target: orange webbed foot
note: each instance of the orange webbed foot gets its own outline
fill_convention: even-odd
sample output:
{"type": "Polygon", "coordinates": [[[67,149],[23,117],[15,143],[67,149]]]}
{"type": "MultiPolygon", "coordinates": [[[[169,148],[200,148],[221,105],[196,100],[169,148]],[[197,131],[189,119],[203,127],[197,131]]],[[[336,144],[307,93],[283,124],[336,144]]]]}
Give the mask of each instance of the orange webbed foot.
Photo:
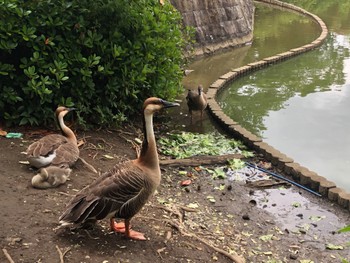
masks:
{"type": "Polygon", "coordinates": [[[130,230],[125,233],[128,238],[135,240],[140,240],[144,241],[147,240],[144,235],[143,233],[139,232],[129,229],[130,230]]]}
{"type": "Polygon", "coordinates": [[[130,222],[128,221],[124,223],[125,222],[115,222],[113,218],[110,221],[110,226],[112,231],[119,233],[124,233],[126,237],[127,237],[134,240],[146,240],[146,239],[143,233],[135,231],[130,228],[130,222]]]}

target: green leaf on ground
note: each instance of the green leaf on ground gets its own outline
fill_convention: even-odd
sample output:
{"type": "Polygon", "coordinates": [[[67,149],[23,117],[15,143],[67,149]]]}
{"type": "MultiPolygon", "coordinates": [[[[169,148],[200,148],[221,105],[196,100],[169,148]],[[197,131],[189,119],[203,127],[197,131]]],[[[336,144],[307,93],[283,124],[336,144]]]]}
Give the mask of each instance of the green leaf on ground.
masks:
{"type": "Polygon", "coordinates": [[[328,243],[330,244],[326,244],[326,249],[333,250],[343,250],[344,248],[344,247],[340,245],[336,245],[332,244],[328,243]]]}

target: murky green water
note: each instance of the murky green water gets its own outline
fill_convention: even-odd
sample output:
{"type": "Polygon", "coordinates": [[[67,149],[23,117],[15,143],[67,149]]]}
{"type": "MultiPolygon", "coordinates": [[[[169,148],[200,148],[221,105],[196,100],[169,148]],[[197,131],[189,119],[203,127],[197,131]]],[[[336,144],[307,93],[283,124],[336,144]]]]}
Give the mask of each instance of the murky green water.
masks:
{"type": "MultiPolygon", "coordinates": [[[[305,166],[332,180],[345,189],[350,190],[350,121],[350,58],[350,1],[297,0],[299,1],[287,1],[298,5],[320,16],[325,22],[331,32],[324,45],[315,50],[292,59],[242,78],[234,82],[231,87],[220,93],[218,100],[226,113],[243,126],[263,138],[267,142],[305,166]]],[[[191,68],[196,70],[184,80],[185,86],[191,87],[200,82],[207,87],[218,77],[231,69],[302,45],[311,41],[318,36],[319,32],[315,23],[292,13],[274,10],[259,4],[257,10],[255,25],[255,37],[252,45],[193,63],[191,68]]]]}

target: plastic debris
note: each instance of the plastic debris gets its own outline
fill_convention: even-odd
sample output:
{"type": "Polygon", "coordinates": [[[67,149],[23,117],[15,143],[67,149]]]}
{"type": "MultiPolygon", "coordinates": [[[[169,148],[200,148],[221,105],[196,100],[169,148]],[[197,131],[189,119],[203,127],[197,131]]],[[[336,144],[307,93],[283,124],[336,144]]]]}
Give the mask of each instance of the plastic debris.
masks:
{"type": "Polygon", "coordinates": [[[23,136],[23,134],[21,133],[10,132],[6,134],[6,138],[22,138],[23,136]]]}

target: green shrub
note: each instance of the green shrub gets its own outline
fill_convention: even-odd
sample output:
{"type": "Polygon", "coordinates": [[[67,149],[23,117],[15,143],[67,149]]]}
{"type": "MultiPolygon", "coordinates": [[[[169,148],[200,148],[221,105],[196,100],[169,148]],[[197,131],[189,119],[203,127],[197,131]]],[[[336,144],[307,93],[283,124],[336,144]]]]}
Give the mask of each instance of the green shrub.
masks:
{"type": "Polygon", "coordinates": [[[182,28],[180,15],[170,4],[160,5],[158,0],[41,0],[0,0],[0,11],[1,15],[0,26],[0,118],[10,125],[17,124],[45,125],[52,122],[53,111],[57,105],[75,106],[78,110],[78,119],[81,124],[113,125],[138,112],[144,99],[150,96],[173,98],[180,92],[181,71],[184,61],[182,54],[184,47],[188,45],[191,34],[190,30],[182,28]]]}

